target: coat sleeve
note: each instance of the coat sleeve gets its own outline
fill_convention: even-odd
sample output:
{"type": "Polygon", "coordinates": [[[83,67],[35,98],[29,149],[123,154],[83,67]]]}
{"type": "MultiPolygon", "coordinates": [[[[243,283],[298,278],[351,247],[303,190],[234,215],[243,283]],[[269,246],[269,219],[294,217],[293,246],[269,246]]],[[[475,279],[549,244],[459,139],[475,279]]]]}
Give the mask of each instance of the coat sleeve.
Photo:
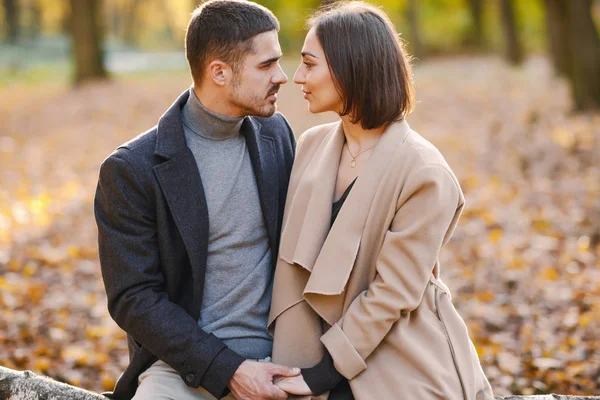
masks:
{"type": "Polygon", "coordinates": [[[440,165],[427,165],[412,173],[401,192],[396,207],[396,212],[376,260],[376,276],[367,289],[354,299],[349,308],[339,321],[322,336],[321,340],[332,356],[337,370],[349,380],[368,367],[366,361],[368,357],[381,342],[395,323],[419,305],[430,278],[440,250],[451,234],[462,210],[462,195],[455,179],[445,167],[440,165]]]}
{"type": "Polygon", "coordinates": [[[109,312],[118,325],[151,353],[177,370],[186,384],[193,387],[202,386],[217,398],[221,398],[227,391],[228,382],[244,358],[231,350],[217,337],[202,330],[194,319],[182,308],[169,300],[166,291],[160,262],[154,206],[150,197],[140,182],[133,167],[127,160],[127,150],[120,150],[105,161],[101,167],[95,200],[95,213],[98,229],[100,262],[108,300],[109,312]]]}

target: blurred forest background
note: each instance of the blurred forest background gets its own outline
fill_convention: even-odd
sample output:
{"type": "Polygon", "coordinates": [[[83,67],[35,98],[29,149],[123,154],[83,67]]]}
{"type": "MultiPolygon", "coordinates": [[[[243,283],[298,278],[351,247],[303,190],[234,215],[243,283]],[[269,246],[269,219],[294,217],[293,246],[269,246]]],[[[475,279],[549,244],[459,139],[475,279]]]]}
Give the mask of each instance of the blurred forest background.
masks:
{"type": "MultiPolygon", "coordinates": [[[[373,0],[388,12],[414,58],[418,105],[407,122],[442,150],[461,182],[468,203],[456,233],[442,255],[442,276],[454,293],[454,301],[468,325],[485,370],[497,395],[547,393],[600,394],[600,36],[600,0],[373,0]]],[[[191,82],[182,48],[189,15],[199,2],[192,0],[0,0],[0,366],[29,370],[94,391],[110,390],[127,363],[125,335],[108,316],[98,260],[92,205],[99,164],[116,146],[155,124],[162,113],[191,82]]],[[[280,41],[285,55],[282,64],[291,81],[282,88],[279,106],[298,135],[311,126],[336,119],[334,115],[311,115],[291,78],[300,58],[306,17],[325,1],[263,0],[281,21],[280,41]]]]}

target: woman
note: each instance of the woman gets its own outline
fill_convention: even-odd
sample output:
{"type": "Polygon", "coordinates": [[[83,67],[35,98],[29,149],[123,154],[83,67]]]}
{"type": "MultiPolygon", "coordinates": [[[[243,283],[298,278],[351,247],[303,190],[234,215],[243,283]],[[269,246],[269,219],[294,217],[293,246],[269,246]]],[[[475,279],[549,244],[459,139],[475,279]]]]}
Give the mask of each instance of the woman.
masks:
{"type": "Polygon", "coordinates": [[[342,121],[313,128],[304,133],[299,141],[287,199],[269,325],[274,337],[273,359],[276,363],[303,367],[299,377],[281,379],[276,384],[290,393],[300,395],[334,399],[435,399],[468,400],[493,399],[491,388],[483,373],[465,325],[451,304],[448,288],[439,278],[438,253],[451,235],[463,207],[463,196],[456,178],[437,149],[409,127],[405,120],[413,105],[410,65],[391,23],[381,10],[361,2],[351,2],[323,11],[312,19],[302,52],[302,62],[293,79],[301,85],[311,113],[335,111],[342,121]]]}

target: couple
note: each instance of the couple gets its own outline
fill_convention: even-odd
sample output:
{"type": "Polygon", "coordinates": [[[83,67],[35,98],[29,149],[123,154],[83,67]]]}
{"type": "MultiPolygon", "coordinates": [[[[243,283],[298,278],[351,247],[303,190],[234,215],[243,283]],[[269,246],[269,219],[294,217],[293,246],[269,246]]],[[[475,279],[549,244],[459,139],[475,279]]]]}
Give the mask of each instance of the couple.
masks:
{"type": "Polygon", "coordinates": [[[287,120],[276,111],[277,91],[288,79],[279,65],[278,21],[268,9],[247,0],[210,0],[194,11],[186,34],[186,51],[194,83],[159,120],[157,126],[119,147],[101,166],[95,202],[101,264],[110,314],[128,334],[130,362],[109,397],[120,399],[225,399],[252,400],[298,398],[380,400],[407,399],[489,400],[493,396],[463,322],[451,304],[449,290],[439,278],[438,252],[451,236],[464,204],[459,184],[438,150],[409,127],[404,119],[413,106],[410,63],[387,16],[378,8],[359,2],[343,3],[314,15],[302,51],[302,61],[295,74],[311,112],[335,111],[341,121],[313,128],[301,135],[297,145],[287,120]]]}

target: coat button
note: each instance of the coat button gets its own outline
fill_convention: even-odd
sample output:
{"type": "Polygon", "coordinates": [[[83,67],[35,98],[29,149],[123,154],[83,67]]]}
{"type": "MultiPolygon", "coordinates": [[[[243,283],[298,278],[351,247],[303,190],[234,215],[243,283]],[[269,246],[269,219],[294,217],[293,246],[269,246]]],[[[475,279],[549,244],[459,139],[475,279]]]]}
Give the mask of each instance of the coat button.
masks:
{"type": "Polygon", "coordinates": [[[195,375],[191,373],[185,376],[185,379],[187,383],[191,384],[193,383],[195,379],[195,375]]]}

